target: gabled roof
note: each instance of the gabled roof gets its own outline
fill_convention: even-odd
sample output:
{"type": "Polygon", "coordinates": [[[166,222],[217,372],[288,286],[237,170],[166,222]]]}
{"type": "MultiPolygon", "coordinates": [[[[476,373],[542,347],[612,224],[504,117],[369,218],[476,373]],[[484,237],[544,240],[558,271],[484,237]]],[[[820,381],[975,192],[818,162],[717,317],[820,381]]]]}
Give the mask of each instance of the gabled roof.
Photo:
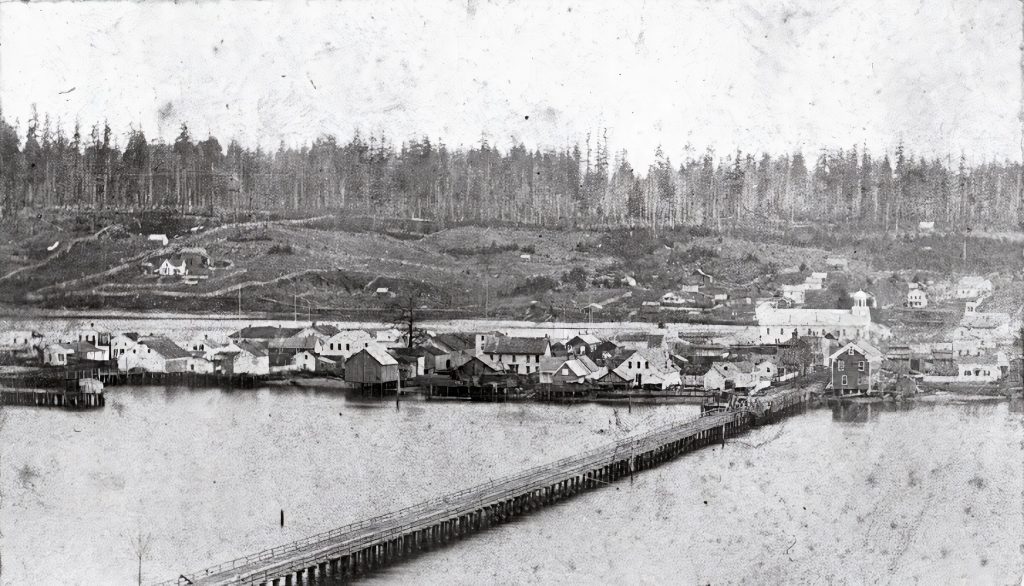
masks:
{"type": "Polygon", "coordinates": [[[268,347],[274,349],[303,349],[308,350],[316,348],[316,345],[319,340],[313,336],[309,336],[302,338],[295,337],[282,339],[276,338],[268,340],[268,347]]]}
{"type": "Polygon", "coordinates": [[[229,334],[229,338],[261,339],[291,338],[301,332],[305,328],[300,328],[292,327],[286,328],[275,326],[250,326],[229,334]]]}
{"type": "Polygon", "coordinates": [[[748,361],[742,361],[738,362],[714,362],[709,370],[713,370],[719,372],[723,377],[730,378],[740,374],[749,374],[753,372],[754,368],[753,364],[748,361]]]}
{"type": "Polygon", "coordinates": [[[69,344],[54,343],[49,345],[45,348],[51,353],[71,354],[75,353],[75,349],[69,346],[71,345],[69,344]]]}
{"type": "Polygon", "coordinates": [[[367,332],[363,330],[340,330],[335,333],[330,335],[329,341],[346,340],[350,341],[357,340],[363,340],[368,341],[375,340],[374,336],[372,336],[367,332]]]}
{"type": "Polygon", "coordinates": [[[267,356],[268,354],[267,350],[260,345],[253,342],[242,340],[244,341],[235,342],[235,345],[242,350],[251,354],[257,357],[267,356]]]}
{"type": "Polygon", "coordinates": [[[330,324],[317,323],[310,326],[313,330],[327,337],[333,336],[339,333],[341,330],[335,326],[330,324]]]}
{"type": "Polygon", "coordinates": [[[429,355],[433,356],[425,348],[417,347],[411,348],[405,347],[391,348],[389,352],[397,358],[407,357],[415,359],[429,355]]]}
{"type": "Polygon", "coordinates": [[[483,352],[493,354],[516,354],[539,355],[543,354],[549,350],[549,342],[547,338],[534,338],[520,337],[502,336],[490,340],[484,344],[483,352]]]}
{"type": "Polygon", "coordinates": [[[453,351],[467,350],[475,348],[475,338],[472,334],[454,333],[446,333],[433,336],[432,340],[449,348],[453,351]]]}
{"type": "Polygon", "coordinates": [[[651,369],[659,371],[663,370],[662,366],[666,361],[666,357],[657,350],[656,349],[622,349],[606,361],[606,365],[609,369],[614,370],[635,356],[639,356],[651,365],[651,369]]]}
{"type": "Polygon", "coordinates": [[[573,376],[582,377],[587,376],[593,372],[577,360],[565,360],[557,370],[558,372],[566,368],[573,376]]]}
{"type": "Polygon", "coordinates": [[[963,357],[958,360],[959,365],[996,365],[1001,364],[998,355],[986,354],[977,356],[963,357]]]}
{"type": "Polygon", "coordinates": [[[192,356],[185,350],[166,337],[160,336],[152,337],[140,338],[139,342],[143,344],[166,359],[172,359],[189,358],[192,356]]]}
{"type": "Polygon", "coordinates": [[[473,355],[468,361],[457,367],[457,370],[461,370],[474,361],[478,361],[491,370],[495,372],[502,372],[506,369],[498,362],[481,355],[473,355]]]}
{"type": "Polygon", "coordinates": [[[592,372],[598,371],[598,367],[591,358],[585,355],[580,356],[576,359],[592,372]]]}
{"type": "Polygon", "coordinates": [[[364,352],[382,366],[397,365],[398,361],[383,348],[376,346],[370,346],[360,351],[360,353],[364,353],[364,352]]]}
{"type": "Polygon", "coordinates": [[[568,339],[567,345],[571,344],[577,340],[585,344],[590,345],[596,345],[601,343],[601,340],[595,336],[591,334],[581,334],[575,336],[569,340],[568,339]]]}
{"type": "Polygon", "coordinates": [[[664,336],[660,334],[636,333],[624,333],[617,336],[616,340],[620,342],[647,342],[650,347],[661,346],[664,336]]]}
{"type": "Polygon", "coordinates": [[[883,356],[881,352],[873,346],[867,342],[862,340],[848,343],[829,356],[830,362],[835,359],[840,355],[848,351],[851,347],[862,354],[870,361],[882,360],[883,356]]]}
{"type": "Polygon", "coordinates": [[[71,350],[77,354],[83,354],[100,351],[96,346],[88,342],[82,341],[76,341],[78,342],[73,342],[67,345],[71,350]]]}

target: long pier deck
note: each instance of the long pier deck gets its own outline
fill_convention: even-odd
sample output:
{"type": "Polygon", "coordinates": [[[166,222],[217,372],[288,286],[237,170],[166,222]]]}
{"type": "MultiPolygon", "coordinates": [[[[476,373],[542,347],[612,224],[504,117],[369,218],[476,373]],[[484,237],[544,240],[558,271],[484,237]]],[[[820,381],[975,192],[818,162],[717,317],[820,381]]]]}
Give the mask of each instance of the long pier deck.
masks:
{"type": "Polygon", "coordinates": [[[756,400],[746,409],[711,413],[693,420],[671,424],[576,455],[393,512],[230,561],[158,585],[163,586],[188,584],[217,585],[287,586],[320,582],[326,579],[350,579],[412,554],[482,530],[587,490],[595,489],[703,447],[724,442],[728,438],[744,433],[756,423],[770,421],[803,410],[808,403],[810,392],[798,384],[772,393],[770,400],[756,400]]]}

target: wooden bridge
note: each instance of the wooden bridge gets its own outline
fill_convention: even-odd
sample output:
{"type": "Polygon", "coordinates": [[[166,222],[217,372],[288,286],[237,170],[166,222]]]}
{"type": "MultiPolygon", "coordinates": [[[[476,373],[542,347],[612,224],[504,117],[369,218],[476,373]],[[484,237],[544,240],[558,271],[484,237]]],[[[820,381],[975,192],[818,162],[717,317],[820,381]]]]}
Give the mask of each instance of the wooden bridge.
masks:
{"type": "Polygon", "coordinates": [[[423,550],[439,546],[588,490],[596,489],[706,446],[722,443],[761,422],[768,422],[805,409],[812,393],[805,385],[791,385],[768,396],[755,398],[743,409],[709,413],[697,419],[668,425],[577,455],[402,509],[217,565],[158,585],[163,586],[192,584],[217,585],[287,586],[318,583],[328,580],[349,580],[423,550]]]}

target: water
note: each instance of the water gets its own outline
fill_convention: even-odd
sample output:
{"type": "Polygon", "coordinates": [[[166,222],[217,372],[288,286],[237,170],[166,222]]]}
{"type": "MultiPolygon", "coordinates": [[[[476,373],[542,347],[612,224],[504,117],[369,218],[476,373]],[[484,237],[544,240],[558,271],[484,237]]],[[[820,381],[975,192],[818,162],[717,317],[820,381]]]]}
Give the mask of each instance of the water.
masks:
{"type": "MultiPolygon", "coordinates": [[[[283,390],[238,391],[114,388],[102,412],[76,413],[26,408],[4,410],[0,466],[3,584],[134,584],[136,563],[128,540],[142,531],[155,539],[144,566],[145,580],[163,579],[244,553],[264,548],[564,456],[676,419],[696,416],[692,405],[640,406],[493,404],[406,402],[365,403],[339,394],[283,390]]],[[[686,457],[430,553],[371,576],[375,583],[859,583],[1018,583],[1024,569],[1022,496],[1024,492],[1024,427],[1019,404],[981,403],[969,405],[921,405],[906,410],[815,410],[686,457]]]]}
{"type": "Polygon", "coordinates": [[[111,387],[102,411],[74,412],[29,408],[5,408],[0,433],[0,521],[3,561],[2,584],[133,584],[137,567],[130,542],[139,535],[152,535],[152,546],[143,566],[145,581],[160,580],[365,518],[563,457],[680,418],[693,418],[698,408],[685,405],[620,407],[403,401],[397,410],[394,402],[364,402],[339,393],[280,389],[236,391],[111,387]],[[285,512],[285,527],[280,526],[280,511],[285,512]]]}

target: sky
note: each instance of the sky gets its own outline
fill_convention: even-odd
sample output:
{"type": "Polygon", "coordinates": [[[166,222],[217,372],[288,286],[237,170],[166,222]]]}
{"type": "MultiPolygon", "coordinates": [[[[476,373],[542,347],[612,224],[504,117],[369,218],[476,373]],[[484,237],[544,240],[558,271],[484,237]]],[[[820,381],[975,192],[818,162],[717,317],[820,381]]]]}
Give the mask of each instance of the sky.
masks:
{"type": "Polygon", "coordinates": [[[1021,4],[1012,0],[800,0],[553,1],[460,0],[297,2],[218,1],[187,2],[3,2],[0,6],[0,106],[6,119],[25,122],[34,106],[70,127],[77,118],[85,128],[106,118],[124,146],[129,128],[142,128],[149,139],[173,140],[184,121],[198,140],[212,133],[225,145],[233,138],[249,146],[303,145],[326,133],[347,140],[357,128],[364,135],[385,134],[395,142],[424,135],[452,146],[478,144],[482,136],[502,148],[520,140],[531,148],[562,148],[606,129],[612,150],[627,149],[634,165],[648,165],[659,144],[674,161],[712,146],[718,152],[783,152],[866,145],[872,152],[891,151],[901,138],[911,151],[932,157],[966,152],[971,160],[1020,159],[1021,4]]]}

